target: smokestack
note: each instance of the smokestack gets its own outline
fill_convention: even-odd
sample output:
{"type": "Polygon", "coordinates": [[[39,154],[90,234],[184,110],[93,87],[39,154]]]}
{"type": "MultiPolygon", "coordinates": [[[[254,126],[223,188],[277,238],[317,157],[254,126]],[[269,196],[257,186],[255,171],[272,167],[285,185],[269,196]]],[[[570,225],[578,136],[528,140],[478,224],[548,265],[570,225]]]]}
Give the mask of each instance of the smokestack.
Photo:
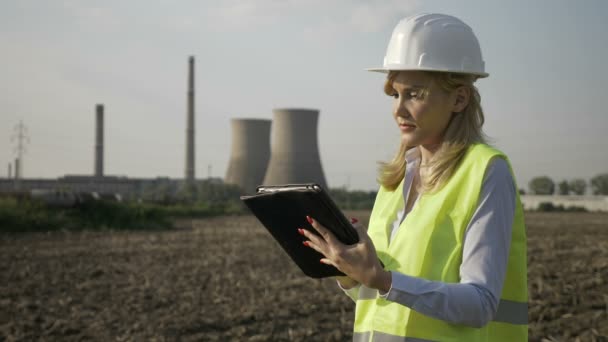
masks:
{"type": "Polygon", "coordinates": [[[271,121],[262,119],[232,119],[231,123],[232,127],[232,144],[230,160],[225,179],[226,183],[236,184],[240,186],[244,193],[253,193],[258,185],[262,184],[266,171],[270,157],[270,137],[271,121]]]}
{"type": "Polygon", "coordinates": [[[103,169],[104,141],[103,137],[104,133],[104,104],[96,104],[96,126],[95,159],[94,174],[97,179],[103,177],[103,169]]]}
{"type": "Polygon", "coordinates": [[[194,56],[189,56],[188,88],[187,95],[187,116],[186,159],[185,177],[186,183],[191,185],[194,183],[195,175],[195,142],[194,119],[194,56]]]}
{"type": "Polygon", "coordinates": [[[317,142],[317,127],[319,111],[310,109],[275,109],[272,127],[272,143],[270,160],[263,184],[271,185],[314,182],[327,189],[326,182],[321,163],[317,142]]]}
{"type": "Polygon", "coordinates": [[[7,179],[11,179],[12,177],[12,167],[11,163],[8,163],[8,175],[7,179]]]}

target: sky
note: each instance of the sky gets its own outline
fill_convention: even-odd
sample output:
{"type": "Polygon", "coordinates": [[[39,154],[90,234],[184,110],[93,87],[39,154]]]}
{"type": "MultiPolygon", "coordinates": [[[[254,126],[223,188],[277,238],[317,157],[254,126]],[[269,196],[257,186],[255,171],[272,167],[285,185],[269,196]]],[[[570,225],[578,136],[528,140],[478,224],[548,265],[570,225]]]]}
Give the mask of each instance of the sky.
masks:
{"type": "Polygon", "coordinates": [[[6,176],[9,163],[15,159],[15,127],[21,120],[27,127],[30,140],[23,161],[23,177],[52,178],[68,174],[93,174],[95,103],[105,104],[105,174],[139,177],[184,177],[185,153],[187,58],[193,54],[196,59],[196,178],[224,177],[230,156],[231,118],[272,118],[272,109],[288,107],[320,109],[318,140],[323,168],[330,187],[346,186],[350,189],[376,190],[377,161],[390,160],[398,148],[400,133],[391,115],[391,98],[382,93],[384,75],[363,70],[381,65],[392,30],[401,18],[418,12],[437,12],[456,16],[472,27],[479,41],[489,78],[477,81],[487,122],[483,129],[492,139],[492,144],[509,155],[519,187],[524,189],[533,177],[546,175],[557,181],[576,178],[589,179],[595,175],[608,172],[608,111],[605,106],[608,52],[608,0],[571,1],[553,0],[528,1],[316,0],[181,0],[104,0],[7,0],[0,2],[0,177],[6,176]]]}

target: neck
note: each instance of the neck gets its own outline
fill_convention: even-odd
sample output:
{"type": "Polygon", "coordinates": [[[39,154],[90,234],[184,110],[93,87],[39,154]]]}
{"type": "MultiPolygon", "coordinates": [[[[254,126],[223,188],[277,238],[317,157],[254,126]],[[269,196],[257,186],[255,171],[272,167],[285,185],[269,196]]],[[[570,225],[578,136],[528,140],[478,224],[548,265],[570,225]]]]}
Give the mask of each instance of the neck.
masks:
{"type": "Polygon", "coordinates": [[[437,151],[441,146],[441,144],[433,144],[431,145],[419,145],[421,157],[421,164],[424,165],[429,162],[437,151]]]}

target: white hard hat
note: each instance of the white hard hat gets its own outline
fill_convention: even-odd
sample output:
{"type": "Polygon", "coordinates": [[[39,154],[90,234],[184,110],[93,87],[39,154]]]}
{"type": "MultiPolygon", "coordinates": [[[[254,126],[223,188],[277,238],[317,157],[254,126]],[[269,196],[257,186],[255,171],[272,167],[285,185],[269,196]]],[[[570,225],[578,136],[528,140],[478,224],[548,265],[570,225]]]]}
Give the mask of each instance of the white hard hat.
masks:
{"type": "Polygon", "coordinates": [[[421,70],[473,74],[483,78],[489,75],[485,71],[479,43],[471,28],[459,19],[452,16],[433,13],[435,14],[418,14],[404,18],[398,23],[393,32],[384,59],[383,67],[367,69],[368,71],[387,72],[393,70],[421,70]]]}

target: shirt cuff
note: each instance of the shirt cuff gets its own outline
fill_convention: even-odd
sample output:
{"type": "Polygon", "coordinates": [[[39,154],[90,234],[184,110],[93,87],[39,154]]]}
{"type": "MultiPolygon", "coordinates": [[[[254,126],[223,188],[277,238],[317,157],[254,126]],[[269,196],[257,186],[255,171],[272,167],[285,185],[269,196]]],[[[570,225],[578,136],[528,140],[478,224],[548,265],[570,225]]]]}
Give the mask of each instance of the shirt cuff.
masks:
{"type": "Polygon", "coordinates": [[[348,296],[354,301],[356,302],[359,292],[361,284],[358,283],[358,284],[348,289],[343,287],[342,286],[339,281],[336,280],[336,282],[339,288],[348,296]]]}
{"type": "Polygon", "coordinates": [[[414,304],[419,296],[419,289],[429,281],[400,273],[395,271],[391,271],[392,278],[391,287],[388,292],[383,295],[379,292],[379,295],[386,300],[400,303],[411,308],[414,304]]]}
{"type": "Polygon", "coordinates": [[[387,299],[393,288],[393,285],[395,277],[395,273],[393,271],[389,271],[391,272],[391,284],[389,289],[386,293],[382,293],[382,291],[380,290],[378,290],[378,294],[379,298],[387,299]]]}

